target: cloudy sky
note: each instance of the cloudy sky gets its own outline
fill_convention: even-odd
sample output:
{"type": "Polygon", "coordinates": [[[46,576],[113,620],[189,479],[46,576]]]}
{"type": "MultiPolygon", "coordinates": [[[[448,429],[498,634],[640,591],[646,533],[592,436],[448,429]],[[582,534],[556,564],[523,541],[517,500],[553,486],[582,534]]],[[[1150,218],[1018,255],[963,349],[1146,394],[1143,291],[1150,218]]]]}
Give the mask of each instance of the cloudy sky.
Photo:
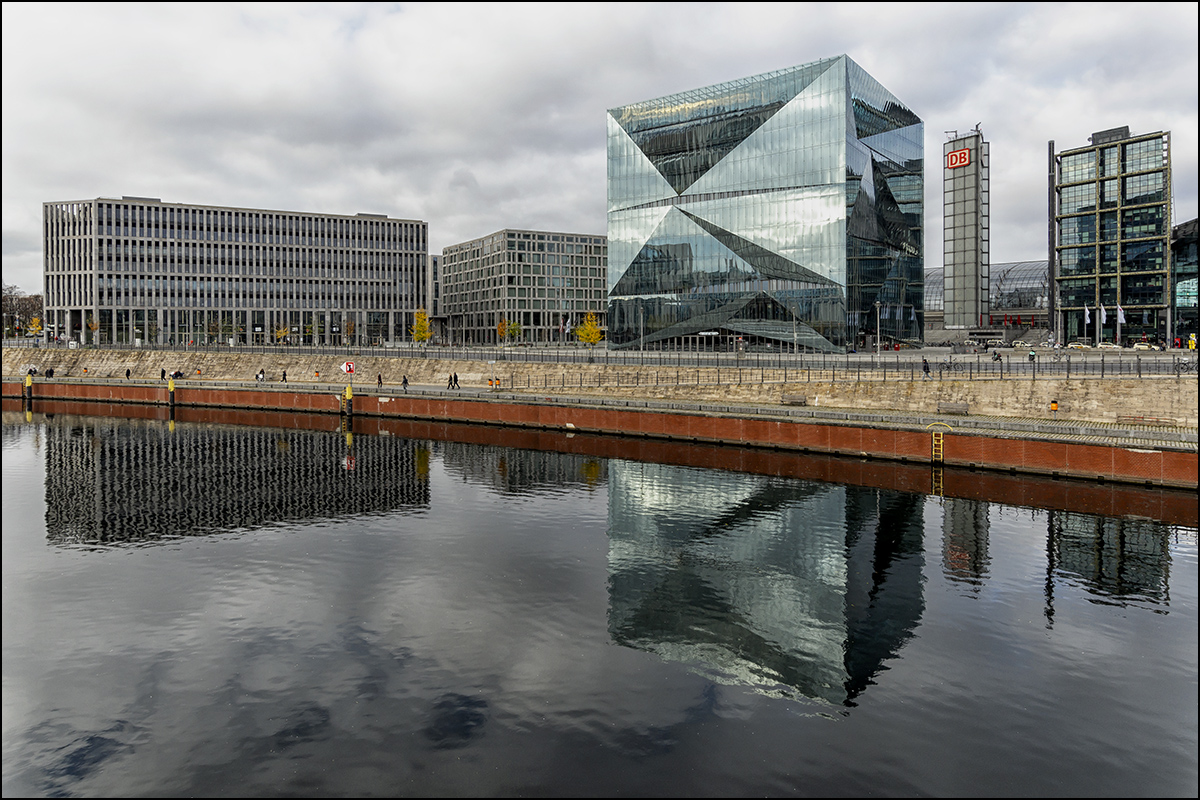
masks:
{"type": "MultiPolygon", "coordinates": [[[[605,111],[609,108],[846,53],[924,119],[927,164],[938,164],[946,132],[982,125],[992,156],[992,259],[996,262],[1046,258],[1046,141],[1064,149],[1086,145],[1090,133],[1125,124],[1135,133],[1171,130],[1176,223],[1197,216],[1197,4],[939,4],[670,3],[604,4],[117,4],[3,3],[3,280],[31,293],[41,291],[41,203],[137,194],[177,202],[347,214],[368,212],[428,221],[432,251],[507,227],[605,234],[605,111]]],[[[926,183],[927,242],[941,242],[940,174],[933,170],[926,183]]],[[[941,250],[931,246],[926,263],[941,264],[941,250]]]]}

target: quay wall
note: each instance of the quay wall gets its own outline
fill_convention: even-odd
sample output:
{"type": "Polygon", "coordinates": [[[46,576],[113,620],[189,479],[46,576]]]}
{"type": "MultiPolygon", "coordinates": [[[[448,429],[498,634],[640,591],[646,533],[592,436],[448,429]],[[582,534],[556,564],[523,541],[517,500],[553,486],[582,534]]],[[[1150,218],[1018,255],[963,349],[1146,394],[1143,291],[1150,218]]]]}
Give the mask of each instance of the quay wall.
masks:
{"type": "MultiPolygon", "coordinates": [[[[57,378],[32,382],[33,403],[48,400],[258,409],[269,411],[314,412],[360,416],[479,423],[585,433],[593,433],[841,455],[1059,476],[1192,488],[1197,485],[1197,455],[1194,447],[1132,446],[1130,440],[1085,442],[991,431],[955,431],[950,423],[938,426],[943,450],[935,456],[933,431],[896,425],[788,419],[767,413],[740,414],[588,405],[586,399],[565,403],[551,396],[495,397],[481,393],[375,391],[372,385],[351,393],[353,404],[346,402],[340,387],[305,385],[267,387],[255,383],[218,385],[208,382],[57,378]]],[[[2,382],[5,398],[23,398],[24,381],[13,378],[2,382]]]]}
{"type": "MultiPolygon", "coordinates": [[[[532,394],[640,398],[686,402],[731,402],[779,405],[784,395],[803,395],[812,407],[924,413],[936,411],[939,403],[966,403],[971,414],[1114,423],[1130,415],[1194,428],[1199,422],[1200,394],[1195,374],[1130,378],[982,378],[953,373],[925,380],[903,372],[861,373],[826,370],[629,366],[498,361],[493,365],[483,361],[370,355],[352,357],[356,365],[355,386],[373,386],[379,375],[387,386],[398,386],[406,375],[413,386],[445,387],[449,373],[457,373],[464,389],[486,388],[493,375],[502,381],[505,390],[532,394]]],[[[351,380],[339,368],[347,356],[248,352],[19,348],[3,348],[3,375],[16,377],[35,367],[43,374],[51,367],[59,378],[124,379],[127,368],[135,380],[158,380],[162,369],[205,381],[250,381],[261,368],[273,383],[286,371],[291,383],[311,384],[313,391],[337,392],[351,380]]]]}

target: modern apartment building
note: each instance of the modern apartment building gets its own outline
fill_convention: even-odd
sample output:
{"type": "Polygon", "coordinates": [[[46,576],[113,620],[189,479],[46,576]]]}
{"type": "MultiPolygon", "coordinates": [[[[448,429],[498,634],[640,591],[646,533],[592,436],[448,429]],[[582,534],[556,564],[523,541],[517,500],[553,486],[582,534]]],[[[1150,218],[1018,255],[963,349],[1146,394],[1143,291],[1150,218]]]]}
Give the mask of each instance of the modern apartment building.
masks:
{"type": "Polygon", "coordinates": [[[608,110],[609,347],[710,348],[713,343],[735,342],[748,348],[844,351],[880,334],[887,340],[920,340],[924,305],[923,122],[848,56],[841,56],[608,110]]]}
{"type": "Polygon", "coordinates": [[[447,342],[454,344],[499,344],[502,320],[508,335],[504,342],[561,343],[571,341],[571,331],[591,312],[603,328],[606,315],[607,238],[601,235],[506,229],[473,240],[443,248],[439,266],[442,315],[445,319],[447,342]]]}
{"type": "Polygon", "coordinates": [[[155,198],[127,197],[44,203],[44,289],[47,334],[89,343],[250,344],[392,344],[409,338],[415,312],[431,303],[426,222],[373,214],[341,215],[170,203],[155,198]]]}
{"type": "Polygon", "coordinates": [[[1052,323],[1060,341],[1086,340],[1091,342],[1146,338],[1168,341],[1172,338],[1171,203],[1170,132],[1131,135],[1128,126],[1093,133],[1089,145],[1056,153],[1053,140],[1049,143],[1050,265],[1055,287],[1052,323]]]}

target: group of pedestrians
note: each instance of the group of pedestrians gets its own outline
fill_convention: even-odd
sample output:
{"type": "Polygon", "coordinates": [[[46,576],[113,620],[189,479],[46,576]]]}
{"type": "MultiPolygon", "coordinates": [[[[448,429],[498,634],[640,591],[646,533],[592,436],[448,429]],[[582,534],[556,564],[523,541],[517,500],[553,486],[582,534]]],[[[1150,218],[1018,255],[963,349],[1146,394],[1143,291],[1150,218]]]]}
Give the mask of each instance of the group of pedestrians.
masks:
{"type": "Polygon", "coordinates": [[[452,373],[448,378],[447,389],[458,389],[462,387],[460,387],[457,373],[452,373]]]}

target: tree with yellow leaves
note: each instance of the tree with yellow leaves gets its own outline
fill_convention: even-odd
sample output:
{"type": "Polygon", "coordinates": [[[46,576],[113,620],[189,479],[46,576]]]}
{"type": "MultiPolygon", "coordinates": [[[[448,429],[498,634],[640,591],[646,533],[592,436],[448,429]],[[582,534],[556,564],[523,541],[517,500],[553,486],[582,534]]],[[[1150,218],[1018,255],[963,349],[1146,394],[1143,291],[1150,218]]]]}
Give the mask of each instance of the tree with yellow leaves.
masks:
{"type": "Polygon", "coordinates": [[[417,310],[414,317],[414,323],[410,330],[414,343],[423,344],[429,341],[432,336],[428,315],[423,307],[417,310]]]}

